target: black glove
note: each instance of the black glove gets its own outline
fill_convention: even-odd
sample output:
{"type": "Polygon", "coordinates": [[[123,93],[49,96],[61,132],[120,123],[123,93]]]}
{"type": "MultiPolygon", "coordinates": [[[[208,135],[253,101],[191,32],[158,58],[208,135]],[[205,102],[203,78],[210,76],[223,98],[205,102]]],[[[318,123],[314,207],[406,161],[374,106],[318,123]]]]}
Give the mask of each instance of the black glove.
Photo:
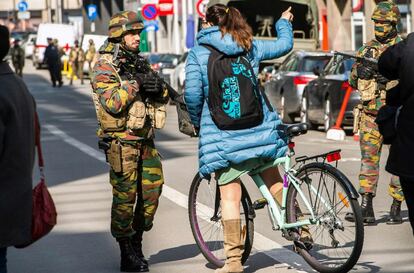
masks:
{"type": "Polygon", "coordinates": [[[161,93],[163,90],[163,84],[162,80],[155,76],[151,74],[145,74],[139,73],[136,75],[137,81],[144,92],[155,94],[157,93],[161,93]]]}
{"type": "Polygon", "coordinates": [[[357,70],[357,74],[358,78],[365,80],[369,80],[372,79],[375,73],[374,69],[368,66],[362,65],[358,65],[357,70]]]}
{"type": "Polygon", "coordinates": [[[386,85],[389,81],[387,78],[382,75],[378,73],[377,76],[377,82],[381,84],[386,85]]]}

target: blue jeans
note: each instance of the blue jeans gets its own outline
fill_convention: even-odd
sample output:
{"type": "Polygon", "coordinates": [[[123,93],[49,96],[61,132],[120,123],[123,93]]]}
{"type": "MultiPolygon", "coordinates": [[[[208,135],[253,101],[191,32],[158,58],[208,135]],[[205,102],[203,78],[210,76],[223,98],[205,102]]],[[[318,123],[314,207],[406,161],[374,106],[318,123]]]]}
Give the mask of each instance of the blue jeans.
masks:
{"type": "Polygon", "coordinates": [[[7,263],[6,265],[7,261],[6,257],[7,251],[7,247],[2,247],[4,248],[0,248],[0,273],[7,273],[7,263]]]}

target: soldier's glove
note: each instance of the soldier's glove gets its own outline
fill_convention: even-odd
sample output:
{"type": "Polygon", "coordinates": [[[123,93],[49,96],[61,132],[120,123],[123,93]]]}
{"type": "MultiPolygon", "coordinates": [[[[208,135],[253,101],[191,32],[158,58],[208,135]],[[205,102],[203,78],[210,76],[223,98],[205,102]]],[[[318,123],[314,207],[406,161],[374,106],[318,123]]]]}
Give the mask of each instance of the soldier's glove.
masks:
{"type": "Polygon", "coordinates": [[[377,76],[377,82],[381,84],[386,85],[389,81],[387,78],[382,75],[378,73],[377,76]]]}
{"type": "Polygon", "coordinates": [[[144,92],[155,94],[161,93],[163,90],[163,84],[162,80],[155,76],[151,74],[147,74],[137,73],[136,75],[137,81],[144,92]]]}
{"type": "Polygon", "coordinates": [[[359,65],[357,68],[357,74],[358,78],[365,80],[369,80],[372,79],[375,73],[374,69],[368,66],[359,65]]]}

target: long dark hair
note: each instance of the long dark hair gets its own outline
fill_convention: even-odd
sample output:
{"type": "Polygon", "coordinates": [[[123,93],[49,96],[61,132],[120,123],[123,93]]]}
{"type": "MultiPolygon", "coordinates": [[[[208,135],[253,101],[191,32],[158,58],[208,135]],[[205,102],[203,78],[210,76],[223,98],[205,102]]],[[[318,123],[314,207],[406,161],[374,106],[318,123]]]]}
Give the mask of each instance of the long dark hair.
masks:
{"type": "Polygon", "coordinates": [[[248,51],[251,49],[253,40],[253,33],[252,29],[248,24],[245,19],[237,9],[233,7],[228,7],[222,4],[217,4],[212,6],[207,10],[206,15],[206,21],[214,25],[219,27],[221,32],[222,32],[223,36],[227,33],[229,33],[237,44],[245,50],[248,51]]]}

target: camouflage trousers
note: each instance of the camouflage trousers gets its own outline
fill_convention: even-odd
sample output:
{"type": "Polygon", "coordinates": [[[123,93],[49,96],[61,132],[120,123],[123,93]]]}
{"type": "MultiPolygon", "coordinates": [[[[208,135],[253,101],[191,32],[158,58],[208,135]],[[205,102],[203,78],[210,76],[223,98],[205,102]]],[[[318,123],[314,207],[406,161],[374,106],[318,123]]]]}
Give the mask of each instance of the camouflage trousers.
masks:
{"type": "MultiPolygon", "coordinates": [[[[365,114],[361,115],[360,134],[361,162],[361,168],[359,178],[360,184],[359,193],[363,194],[366,193],[372,193],[375,197],[379,176],[379,166],[383,141],[383,139],[373,118],[365,114]]],[[[390,196],[399,201],[403,201],[404,197],[400,183],[399,177],[395,176],[392,176],[388,189],[390,196]]]]}
{"type": "Polygon", "coordinates": [[[140,157],[137,165],[137,169],[130,172],[114,172],[111,167],[110,176],[110,182],[113,188],[113,198],[111,214],[111,234],[116,238],[132,236],[138,230],[148,231],[152,228],[154,216],[156,212],[164,181],[161,161],[158,152],[155,148],[153,143],[148,144],[143,144],[140,149],[140,157]]]}

